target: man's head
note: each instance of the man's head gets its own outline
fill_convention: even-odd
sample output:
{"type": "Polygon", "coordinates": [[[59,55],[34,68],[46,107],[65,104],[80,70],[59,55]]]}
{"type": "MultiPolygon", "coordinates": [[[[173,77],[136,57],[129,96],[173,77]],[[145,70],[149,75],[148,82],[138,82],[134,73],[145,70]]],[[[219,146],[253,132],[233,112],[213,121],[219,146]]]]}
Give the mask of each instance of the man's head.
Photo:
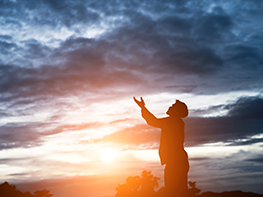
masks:
{"type": "Polygon", "coordinates": [[[167,115],[172,116],[176,116],[182,118],[187,117],[188,115],[188,109],[186,104],[178,100],[176,100],[176,102],[170,107],[169,108],[166,113],[167,115]]]}

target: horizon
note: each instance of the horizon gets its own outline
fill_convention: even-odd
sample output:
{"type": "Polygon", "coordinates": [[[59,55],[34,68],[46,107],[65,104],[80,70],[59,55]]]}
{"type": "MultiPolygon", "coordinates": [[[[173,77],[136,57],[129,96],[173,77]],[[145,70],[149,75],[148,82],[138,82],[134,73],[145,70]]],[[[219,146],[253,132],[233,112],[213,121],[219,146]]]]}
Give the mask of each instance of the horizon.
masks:
{"type": "Polygon", "coordinates": [[[140,109],[133,100],[133,96],[144,98],[147,107],[157,118],[166,117],[166,111],[177,99],[186,103],[189,109],[189,116],[183,119],[185,123],[185,147],[190,161],[189,181],[196,181],[196,186],[202,192],[209,191],[218,192],[239,190],[263,194],[263,56],[263,2],[243,0],[226,2],[220,1],[156,1],[152,2],[132,0],[103,2],[90,0],[80,1],[45,1],[37,2],[29,0],[21,2],[14,0],[3,0],[0,5],[0,181],[16,185],[18,189],[34,191],[40,189],[48,189],[55,196],[69,197],[73,195],[79,197],[90,195],[96,197],[109,197],[115,195],[118,184],[123,184],[128,176],[139,176],[143,170],[151,171],[154,176],[159,177],[159,188],[163,186],[163,168],[159,162],[158,150],[161,130],[147,125],[141,116],[140,109]],[[112,148],[116,156],[109,162],[101,157],[101,151],[105,148],[112,148]]]}

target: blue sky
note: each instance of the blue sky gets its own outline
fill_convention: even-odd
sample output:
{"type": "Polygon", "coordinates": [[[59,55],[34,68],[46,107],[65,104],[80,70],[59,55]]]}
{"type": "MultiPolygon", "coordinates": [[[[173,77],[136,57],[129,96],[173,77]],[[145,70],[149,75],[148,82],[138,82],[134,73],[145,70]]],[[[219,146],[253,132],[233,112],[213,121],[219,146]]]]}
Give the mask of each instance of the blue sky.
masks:
{"type": "Polygon", "coordinates": [[[1,180],[20,185],[21,189],[30,189],[38,187],[44,187],[51,190],[55,196],[64,195],[72,196],[71,191],[64,190],[76,179],[81,191],[79,197],[89,194],[95,196],[113,196],[118,183],[123,183],[128,176],[139,175],[143,169],[151,170],[154,175],[161,178],[160,185],[162,185],[163,167],[159,164],[158,151],[160,131],[147,125],[140,117],[140,111],[132,99],[133,96],[144,97],[148,108],[158,117],[164,117],[167,109],[177,98],[183,101],[189,106],[190,116],[184,119],[186,125],[185,132],[186,136],[185,145],[189,155],[191,167],[188,180],[197,181],[197,187],[205,191],[222,191],[241,190],[262,193],[263,157],[262,153],[263,139],[263,33],[263,2],[255,0],[219,1],[138,1],[134,0],[122,1],[66,1],[1,0],[0,5],[0,174],[1,180]],[[100,159],[100,151],[107,146],[115,149],[116,157],[114,161],[107,164],[100,159]],[[95,185],[87,189],[85,185],[95,185]]]}

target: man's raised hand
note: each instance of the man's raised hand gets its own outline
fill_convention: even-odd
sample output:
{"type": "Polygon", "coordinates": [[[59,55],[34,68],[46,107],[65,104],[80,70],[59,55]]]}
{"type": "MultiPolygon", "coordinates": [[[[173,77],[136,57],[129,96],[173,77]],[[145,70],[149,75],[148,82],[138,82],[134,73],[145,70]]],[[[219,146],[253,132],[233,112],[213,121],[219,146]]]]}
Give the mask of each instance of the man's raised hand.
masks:
{"type": "Polygon", "coordinates": [[[141,108],[145,107],[145,103],[142,97],[140,97],[141,101],[137,100],[134,96],[133,98],[134,100],[140,108],[141,108]]]}

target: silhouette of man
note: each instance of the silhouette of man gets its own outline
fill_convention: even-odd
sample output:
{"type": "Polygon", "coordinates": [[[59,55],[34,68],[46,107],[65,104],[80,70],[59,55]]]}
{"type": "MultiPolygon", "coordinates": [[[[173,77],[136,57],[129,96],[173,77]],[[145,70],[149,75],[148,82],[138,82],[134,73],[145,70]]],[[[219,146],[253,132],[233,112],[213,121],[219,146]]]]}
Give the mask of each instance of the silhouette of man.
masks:
{"type": "Polygon", "coordinates": [[[188,188],[188,177],[189,165],[187,152],[184,149],[184,123],[182,119],[183,118],[188,116],[188,109],[185,103],[178,100],[168,109],[166,113],[170,117],[161,118],[157,118],[151,113],[148,110],[145,106],[145,103],[141,96],[141,101],[137,100],[134,96],[134,100],[138,105],[141,109],[142,117],[146,120],[147,124],[156,127],[161,128],[161,136],[159,150],[159,154],[161,165],[167,164],[165,168],[164,173],[165,186],[166,196],[182,195],[186,193],[188,188]]]}

